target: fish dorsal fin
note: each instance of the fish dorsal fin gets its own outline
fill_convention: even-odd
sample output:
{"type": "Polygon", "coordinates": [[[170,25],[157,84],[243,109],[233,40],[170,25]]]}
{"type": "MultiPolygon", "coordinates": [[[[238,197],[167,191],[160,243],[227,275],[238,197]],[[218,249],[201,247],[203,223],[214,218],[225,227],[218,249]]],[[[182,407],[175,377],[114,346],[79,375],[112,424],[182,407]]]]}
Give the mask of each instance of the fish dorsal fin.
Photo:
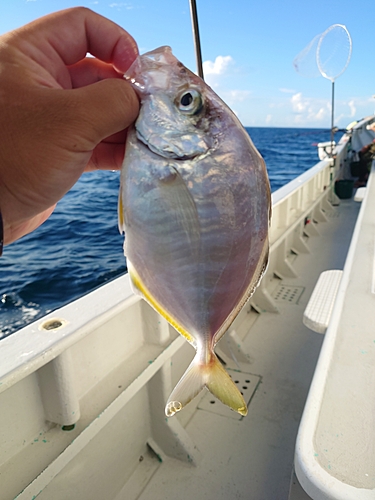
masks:
{"type": "Polygon", "coordinates": [[[253,278],[249,286],[245,292],[241,300],[225,321],[218,332],[216,333],[214,341],[215,345],[217,344],[237,316],[239,312],[253,294],[258,286],[266,270],[268,265],[269,253],[269,243],[267,237],[263,249],[263,251],[261,256],[253,278]]]}

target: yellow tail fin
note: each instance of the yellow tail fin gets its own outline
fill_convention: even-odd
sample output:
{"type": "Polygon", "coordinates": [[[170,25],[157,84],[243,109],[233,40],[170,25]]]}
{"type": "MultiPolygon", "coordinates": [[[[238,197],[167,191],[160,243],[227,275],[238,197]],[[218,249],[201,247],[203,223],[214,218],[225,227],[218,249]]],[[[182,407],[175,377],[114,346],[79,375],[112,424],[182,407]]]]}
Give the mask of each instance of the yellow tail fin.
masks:
{"type": "Polygon", "coordinates": [[[202,364],[198,362],[198,356],[195,357],[180,380],[170,396],[166,405],[165,412],[168,417],[172,416],[184,407],[205,387],[223,403],[235,411],[243,415],[247,415],[247,406],[240,392],[214,353],[213,353],[209,364],[202,364]]]}

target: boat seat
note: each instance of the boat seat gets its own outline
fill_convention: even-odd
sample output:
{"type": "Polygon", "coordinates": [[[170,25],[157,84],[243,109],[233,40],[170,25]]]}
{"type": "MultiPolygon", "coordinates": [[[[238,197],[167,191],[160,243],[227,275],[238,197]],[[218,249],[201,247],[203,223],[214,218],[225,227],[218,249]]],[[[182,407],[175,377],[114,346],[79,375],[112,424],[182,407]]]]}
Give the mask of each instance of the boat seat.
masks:
{"type": "Polygon", "coordinates": [[[310,329],[318,333],[325,333],[329,323],[338,289],[343,271],[341,270],[328,270],[321,273],[303,315],[303,323],[310,329]]]}
{"type": "Polygon", "coordinates": [[[359,187],[356,191],[355,195],[354,196],[354,201],[358,202],[362,202],[365,196],[366,192],[366,187],[359,187]]]}

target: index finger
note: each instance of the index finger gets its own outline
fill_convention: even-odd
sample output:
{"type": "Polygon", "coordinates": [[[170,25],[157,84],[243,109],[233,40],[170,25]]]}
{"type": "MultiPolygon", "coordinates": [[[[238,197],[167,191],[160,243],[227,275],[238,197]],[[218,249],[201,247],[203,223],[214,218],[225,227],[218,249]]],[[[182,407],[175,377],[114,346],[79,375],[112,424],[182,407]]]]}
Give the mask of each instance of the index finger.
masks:
{"type": "Polygon", "coordinates": [[[43,17],[23,27],[18,31],[27,35],[29,43],[22,49],[26,51],[32,51],[32,57],[48,71],[48,64],[56,64],[56,56],[66,65],[72,65],[83,59],[88,52],[104,62],[111,63],[119,72],[125,72],[138,55],[138,49],[135,40],[121,27],[104,17],[84,7],[78,7],[57,12],[43,17]]]}

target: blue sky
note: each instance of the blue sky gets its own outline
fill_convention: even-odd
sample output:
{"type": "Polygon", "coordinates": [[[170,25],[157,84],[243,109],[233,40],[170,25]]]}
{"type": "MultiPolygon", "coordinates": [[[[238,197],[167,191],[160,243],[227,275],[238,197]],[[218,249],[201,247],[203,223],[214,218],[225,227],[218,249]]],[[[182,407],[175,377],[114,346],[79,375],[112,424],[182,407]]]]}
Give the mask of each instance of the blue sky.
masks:
{"type": "MultiPolygon", "coordinates": [[[[323,77],[307,78],[300,75],[293,69],[293,59],[317,34],[322,33],[332,24],[343,24],[349,29],[353,43],[353,51],[349,67],[335,82],[335,124],[342,128],[352,121],[373,113],[375,108],[375,85],[374,0],[247,0],[197,0],[204,65],[208,82],[237,114],[245,126],[306,127],[330,127],[331,82],[323,77]]],[[[188,0],[80,0],[0,0],[0,33],[6,32],[45,14],[72,6],[84,5],[120,24],[137,40],[141,53],[162,45],[170,45],[178,58],[188,67],[195,70],[195,59],[188,0]]]]}

